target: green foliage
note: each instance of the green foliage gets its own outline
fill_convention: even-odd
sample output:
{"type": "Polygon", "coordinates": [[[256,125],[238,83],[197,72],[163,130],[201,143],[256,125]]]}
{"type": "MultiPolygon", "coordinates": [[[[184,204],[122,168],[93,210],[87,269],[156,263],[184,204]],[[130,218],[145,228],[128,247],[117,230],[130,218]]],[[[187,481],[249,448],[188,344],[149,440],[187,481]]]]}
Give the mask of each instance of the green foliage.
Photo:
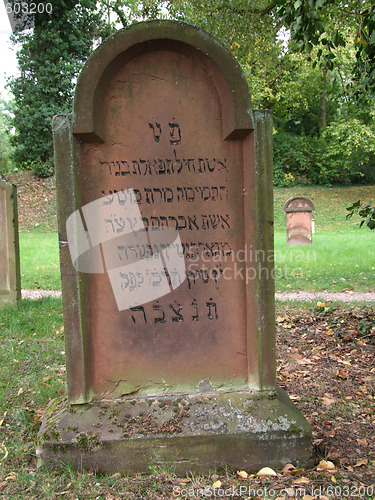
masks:
{"type": "Polygon", "coordinates": [[[286,132],[282,132],[274,135],[273,145],[274,147],[274,184],[278,187],[285,187],[296,182],[296,177],[299,177],[308,170],[309,159],[307,158],[305,148],[303,144],[303,138],[291,134],[286,132]]]}
{"type": "Polygon", "coordinates": [[[347,221],[352,217],[355,212],[359,216],[362,220],[359,225],[361,228],[365,222],[367,227],[371,230],[375,230],[375,206],[372,206],[372,203],[370,202],[365,205],[362,205],[361,201],[359,200],[350,206],[346,208],[349,212],[346,217],[347,221]]]}
{"type": "Polygon", "coordinates": [[[314,64],[330,70],[335,68],[340,47],[347,47],[348,43],[342,33],[348,25],[355,27],[357,35],[349,44],[355,48],[355,59],[352,65],[352,75],[357,82],[357,97],[363,98],[366,94],[374,96],[375,92],[375,7],[372,0],[351,0],[344,2],[337,0],[275,0],[278,7],[278,14],[291,29],[291,38],[295,45],[296,50],[310,54],[316,46],[317,50],[314,64]]]}
{"type": "Polygon", "coordinates": [[[291,178],[289,174],[293,176],[294,181],[324,185],[361,183],[366,184],[375,184],[375,133],[372,127],[355,118],[346,117],[332,122],[322,133],[322,137],[310,137],[294,135],[287,132],[281,132],[274,135],[274,182],[276,186],[282,187],[292,183],[286,181],[291,178]]]}
{"type": "Polygon", "coordinates": [[[94,0],[66,0],[54,3],[52,13],[35,13],[33,31],[18,31],[13,38],[15,43],[20,44],[18,59],[21,75],[9,83],[15,99],[15,104],[13,125],[16,130],[12,143],[14,147],[13,158],[18,168],[32,168],[38,175],[45,176],[53,174],[53,157],[51,123],[53,115],[71,111],[75,79],[83,62],[91,52],[94,38],[102,25],[94,0]]]}
{"type": "Polygon", "coordinates": [[[321,163],[328,181],[334,183],[344,183],[361,182],[365,184],[370,184],[375,182],[375,132],[371,126],[365,124],[358,119],[349,116],[331,123],[324,131],[322,136],[326,147],[322,150],[321,163]]]}
{"type": "Polygon", "coordinates": [[[11,116],[10,114],[11,112],[10,108],[12,103],[6,102],[0,93],[0,173],[6,174],[12,169],[11,164],[10,158],[12,151],[12,147],[10,141],[9,133],[11,116]]]}

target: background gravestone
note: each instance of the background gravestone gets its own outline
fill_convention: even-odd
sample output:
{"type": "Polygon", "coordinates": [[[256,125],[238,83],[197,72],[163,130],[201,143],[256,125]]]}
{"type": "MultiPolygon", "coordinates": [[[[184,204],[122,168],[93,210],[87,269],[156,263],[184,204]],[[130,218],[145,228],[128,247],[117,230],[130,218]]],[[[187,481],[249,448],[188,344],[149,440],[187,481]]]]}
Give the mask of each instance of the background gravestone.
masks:
{"type": "Polygon", "coordinates": [[[68,117],[56,117],[54,125],[63,300],[69,398],[69,405],[55,403],[46,413],[38,454],[43,464],[70,460],[75,467],[94,468],[104,471],[145,471],[152,463],[172,465],[180,472],[192,470],[203,471],[225,465],[231,468],[255,468],[265,465],[282,465],[298,458],[302,464],[311,460],[311,429],[284,392],[275,388],[274,288],[273,284],[272,119],[267,113],[253,113],[246,80],[232,55],[209,35],[193,27],[163,20],[138,24],[116,34],[97,49],[85,65],[76,86],[73,124],[68,117]]]}
{"type": "Polygon", "coordinates": [[[293,245],[312,244],[313,224],[313,216],[312,211],[315,210],[314,204],[308,198],[301,196],[288,199],[284,205],[283,209],[286,214],[286,220],[287,242],[288,245],[293,245]]]}
{"type": "Polygon", "coordinates": [[[19,247],[17,200],[17,190],[16,186],[8,182],[0,176],[0,303],[4,301],[13,302],[21,298],[20,264],[19,247]]]}

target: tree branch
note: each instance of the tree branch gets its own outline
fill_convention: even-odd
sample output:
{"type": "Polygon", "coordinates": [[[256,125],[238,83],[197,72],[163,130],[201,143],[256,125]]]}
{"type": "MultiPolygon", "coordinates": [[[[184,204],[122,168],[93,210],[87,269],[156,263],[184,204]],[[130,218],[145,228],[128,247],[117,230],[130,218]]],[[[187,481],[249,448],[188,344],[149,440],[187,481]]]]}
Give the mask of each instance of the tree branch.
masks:
{"type": "Polygon", "coordinates": [[[124,28],[126,28],[128,25],[128,21],[124,13],[119,6],[115,5],[111,5],[112,10],[113,10],[120,20],[124,28]]]}
{"type": "Polygon", "coordinates": [[[262,9],[252,8],[243,8],[241,9],[235,8],[229,4],[225,3],[222,4],[222,7],[219,7],[218,10],[223,10],[224,8],[230,11],[240,15],[249,14],[253,14],[260,15],[262,16],[270,13],[276,6],[277,5],[275,1],[271,1],[269,5],[262,9]]]}

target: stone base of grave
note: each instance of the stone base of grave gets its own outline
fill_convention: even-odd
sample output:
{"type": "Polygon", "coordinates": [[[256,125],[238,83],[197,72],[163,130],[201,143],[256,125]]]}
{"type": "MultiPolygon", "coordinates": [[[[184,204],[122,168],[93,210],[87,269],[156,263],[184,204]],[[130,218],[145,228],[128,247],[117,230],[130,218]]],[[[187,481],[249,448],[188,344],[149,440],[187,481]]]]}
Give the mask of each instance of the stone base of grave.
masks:
{"type": "Polygon", "coordinates": [[[160,466],[169,468],[178,474],[185,474],[189,471],[203,473],[224,467],[230,470],[244,470],[255,471],[265,466],[279,468],[288,463],[308,467],[312,465],[312,440],[311,427],[283,390],[278,389],[272,392],[247,392],[203,393],[140,397],[70,406],[65,402],[53,401],[47,409],[40,432],[38,450],[39,464],[56,469],[67,463],[79,470],[93,470],[104,473],[120,472],[129,474],[150,471],[150,467],[160,466]]]}

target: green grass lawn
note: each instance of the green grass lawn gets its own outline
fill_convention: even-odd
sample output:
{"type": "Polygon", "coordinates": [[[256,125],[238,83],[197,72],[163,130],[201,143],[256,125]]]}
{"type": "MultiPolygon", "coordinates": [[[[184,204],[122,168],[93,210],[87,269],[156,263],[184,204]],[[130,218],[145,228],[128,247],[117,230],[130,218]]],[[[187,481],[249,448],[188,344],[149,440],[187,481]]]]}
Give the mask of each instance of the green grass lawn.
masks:
{"type": "MultiPolygon", "coordinates": [[[[275,274],[277,291],[309,290],[314,291],[340,291],[344,290],[375,291],[375,234],[364,227],[359,229],[358,224],[359,220],[354,217],[349,221],[345,220],[346,208],[350,203],[359,199],[368,201],[375,198],[375,186],[367,186],[343,188],[328,188],[307,186],[290,188],[274,189],[275,223],[275,274]],[[297,195],[305,195],[312,199],[315,206],[316,229],[311,246],[288,247],[286,243],[285,228],[285,214],[282,209],[286,199],[297,195]]],[[[57,233],[48,233],[33,232],[20,234],[22,289],[36,289],[59,290],[61,286],[59,262],[57,233]]]]}
{"type": "Polygon", "coordinates": [[[286,243],[285,231],[275,231],[275,285],[277,291],[295,291],[300,290],[319,291],[326,290],[334,292],[347,290],[364,291],[375,291],[375,232],[357,229],[353,231],[329,232],[320,231],[313,235],[313,245],[294,246],[288,247],[286,243]]]}
{"type": "Polygon", "coordinates": [[[34,232],[32,233],[20,233],[21,283],[23,289],[35,289],[58,290],[61,288],[59,256],[58,238],[57,233],[44,233],[34,232]]]}

